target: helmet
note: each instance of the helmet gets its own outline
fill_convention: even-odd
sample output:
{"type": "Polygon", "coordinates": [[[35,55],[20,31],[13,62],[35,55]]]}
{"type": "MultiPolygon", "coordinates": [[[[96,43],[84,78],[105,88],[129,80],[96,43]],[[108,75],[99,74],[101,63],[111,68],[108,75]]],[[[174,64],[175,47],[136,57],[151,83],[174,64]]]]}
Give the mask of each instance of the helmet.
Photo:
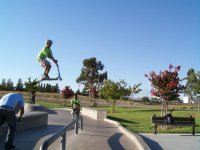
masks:
{"type": "Polygon", "coordinates": [[[53,44],[53,41],[52,40],[48,40],[44,43],[47,44],[53,44]]]}

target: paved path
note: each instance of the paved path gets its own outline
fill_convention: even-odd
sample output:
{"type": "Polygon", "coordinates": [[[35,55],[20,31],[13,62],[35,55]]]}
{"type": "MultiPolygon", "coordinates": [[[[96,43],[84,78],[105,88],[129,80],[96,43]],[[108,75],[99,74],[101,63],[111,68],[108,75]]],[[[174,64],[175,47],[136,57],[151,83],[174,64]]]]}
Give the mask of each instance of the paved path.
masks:
{"type": "MultiPolygon", "coordinates": [[[[67,133],[67,149],[72,150],[103,150],[101,149],[108,150],[137,150],[136,146],[127,136],[120,132],[120,130],[112,124],[108,123],[104,121],[98,121],[84,116],[83,121],[83,129],[81,132],[79,129],[79,135],[74,135],[74,131],[72,127],[67,133]]],[[[21,132],[16,134],[15,139],[13,144],[17,146],[17,150],[38,150],[42,142],[46,139],[51,135],[56,132],[60,129],[65,125],[71,121],[71,115],[69,111],[56,109],[49,111],[49,116],[48,125],[46,128],[34,129],[35,130],[21,132]]],[[[49,150],[59,150],[59,141],[57,140],[53,145],[49,147],[49,150]]],[[[3,150],[4,143],[5,139],[0,139],[0,150],[3,150]]]]}
{"type": "Polygon", "coordinates": [[[160,134],[154,135],[156,134],[150,134],[142,133],[139,135],[141,135],[143,139],[148,145],[152,150],[200,150],[200,135],[198,134],[194,136],[193,136],[190,134],[160,134]]]}

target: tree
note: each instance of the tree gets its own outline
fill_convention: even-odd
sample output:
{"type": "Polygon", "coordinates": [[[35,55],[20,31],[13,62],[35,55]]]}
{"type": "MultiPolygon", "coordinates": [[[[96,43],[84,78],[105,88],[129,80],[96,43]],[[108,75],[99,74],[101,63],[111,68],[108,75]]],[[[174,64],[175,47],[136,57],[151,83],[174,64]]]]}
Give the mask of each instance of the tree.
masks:
{"type": "Polygon", "coordinates": [[[82,90],[81,95],[88,96],[89,96],[88,92],[89,94],[88,89],[87,87],[86,87],[85,86],[82,90]]]}
{"type": "Polygon", "coordinates": [[[51,87],[51,92],[55,93],[59,93],[60,91],[58,84],[58,82],[56,85],[51,87]]]}
{"type": "Polygon", "coordinates": [[[7,88],[6,79],[2,79],[1,88],[1,90],[6,90],[7,88]]]}
{"type": "Polygon", "coordinates": [[[98,98],[98,94],[99,92],[97,90],[96,86],[95,86],[90,89],[91,97],[96,98],[98,98]]]}
{"type": "Polygon", "coordinates": [[[19,79],[15,88],[17,92],[18,91],[23,91],[24,87],[22,80],[23,79],[19,79]]]}
{"type": "Polygon", "coordinates": [[[73,96],[74,92],[70,87],[71,86],[64,86],[66,87],[62,90],[61,91],[61,95],[66,99],[71,98],[73,96]]]}
{"type": "Polygon", "coordinates": [[[14,90],[14,86],[13,81],[9,78],[7,82],[6,89],[9,91],[13,91],[14,90]]]}
{"type": "Polygon", "coordinates": [[[80,89],[79,88],[76,92],[77,95],[81,95],[80,89]]]}
{"type": "MultiPolygon", "coordinates": [[[[179,94],[183,92],[184,88],[184,86],[180,84],[180,80],[181,81],[178,76],[178,71],[180,70],[181,66],[174,67],[170,64],[168,70],[162,71],[161,70],[159,74],[156,74],[154,71],[150,72],[149,77],[146,73],[145,75],[151,83],[152,88],[151,91],[151,95],[154,96],[158,97],[164,100],[163,108],[162,111],[165,115],[167,113],[168,103],[168,101],[176,100],[179,99],[179,94]]],[[[163,116],[163,113],[162,114],[163,116]]]]}
{"type": "Polygon", "coordinates": [[[90,95],[91,93],[90,97],[91,96],[90,98],[93,98],[94,102],[93,106],[96,107],[97,106],[97,102],[98,94],[99,93],[96,87],[97,86],[93,86],[90,90],[90,95]]]}
{"type": "Polygon", "coordinates": [[[142,96],[142,101],[145,102],[149,102],[150,101],[149,97],[145,96],[143,98],[142,96]]]}
{"type": "Polygon", "coordinates": [[[27,79],[30,81],[24,83],[25,87],[25,88],[29,93],[29,103],[31,104],[35,104],[36,91],[38,90],[38,86],[36,85],[40,82],[36,79],[35,78],[32,82],[31,79],[32,78],[27,79]]]}
{"type": "MultiPolygon", "coordinates": [[[[135,97],[134,96],[134,95],[139,93],[139,92],[143,90],[139,88],[141,85],[141,83],[138,84],[134,84],[132,88],[131,89],[131,97],[135,97]]],[[[132,98],[131,103],[131,108],[133,108],[133,103],[134,99],[132,98]]]]}
{"type": "Polygon", "coordinates": [[[193,68],[191,68],[187,73],[187,78],[186,76],[187,82],[185,86],[184,93],[184,94],[188,96],[188,102],[191,104],[193,100],[194,91],[195,89],[194,90],[196,83],[196,79],[197,79],[195,75],[195,72],[193,68]]]}
{"type": "Polygon", "coordinates": [[[51,90],[51,84],[46,83],[48,84],[46,84],[45,92],[51,93],[52,88],[51,90]]]}
{"type": "Polygon", "coordinates": [[[104,65],[100,62],[102,61],[97,61],[95,57],[91,57],[93,58],[84,59],[83,62],[83,67],[82,67],[80,76],[77,78],[76,82],[82,84],[89,89],[89,97],[91,96],[90,89],[92,89],[95,85],[97,86],[101,86],[103,82],[104,79],[107,79],[107,72],[101,73],[99,72],[102,71],[104,69],[104,65]]]}
{"type": "Polygon", "coordinates": [[[102,97],[107,99],[111,101],[112,102],[111,113],[114,113],[115,104],[117,99],[120,99],[121,96],[124,96],[124,92],[121,90],[124,86],[122,82],[115,82],[111,80],[104,80],[103,85],[100,91],[100,93],[102,97]]]}
{"type": "Polygon", "coordinates": [[[187,73],[187,78],[186,76],[187,81],[185,90],[184,91],[185,94],[188,95],[188,96],[189,101],[191,104],[194,97],[198,99],[198,115],[200,112],[199,104],[200,98],[199,100],[200,94],[200,72],[195,72],[195,71],[192,67],[187,73]]]}
{"type": "Polygon", "coordinates": [[[186,95],[190,95],[192,98],[192,96],[196,96],[196,95],[200,94],[200,72],[195,72],[195,71],[192,67],[187,73],[187,77],[185,79],[187,80],[186,87],[184,91],[184,92],[186,95]]]}
{"type": "Polygon", "coordinates": [[[119,80],[121,81],[117,82],[118,85],[120,89],[119,88],[121,97],[124,96],[130,95],[131,93],[131,88],[130,87],[126,87],[128,86],[126,81],[124,80],[119,80]]]}
{"type": "Polygon", "coordinates": [[[195,73],[197,79],[196,80],[196,85],[194,89],[194,94],[198,96],[200,96],[200,71],[196,72],[198,73],[195,73]]]}

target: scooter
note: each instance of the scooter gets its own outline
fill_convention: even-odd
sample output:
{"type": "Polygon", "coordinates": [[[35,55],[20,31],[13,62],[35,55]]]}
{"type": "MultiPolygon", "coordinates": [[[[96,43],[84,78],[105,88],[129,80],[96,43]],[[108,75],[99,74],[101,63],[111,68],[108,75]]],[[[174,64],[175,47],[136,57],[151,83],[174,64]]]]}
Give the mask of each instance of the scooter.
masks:
{"type": "Polygon", "coordinates": [[[58,72],[58,77],[54,78],[42,78],[41,81],[46,81],[44,80],[49,81],[54,80],[58,80],[62,81],[62,79],[60,73],[59,66],[60,65],[56,64],[58,72]]]}
{"type": "Polygon", "coordinates": [[[80,110],[78,108],[74,108],[71,113],[72,115],[72,119],[75,120],[79,117],[80,113],[80,110]]]}

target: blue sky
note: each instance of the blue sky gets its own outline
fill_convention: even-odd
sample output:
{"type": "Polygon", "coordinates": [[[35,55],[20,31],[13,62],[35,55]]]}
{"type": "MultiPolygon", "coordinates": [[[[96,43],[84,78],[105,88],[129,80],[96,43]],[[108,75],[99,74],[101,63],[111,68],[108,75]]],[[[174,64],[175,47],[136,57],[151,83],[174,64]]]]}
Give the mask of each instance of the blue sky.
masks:
{"type": "MultiPolygon", "coordinates": [[[[54,56],[58,61],[63,81],[57,83],[62,90],[65,85],[70,85],[75,92],[79,87],[75,80],[80,74],[81,69],[83,65],[82,62],[85,58],[95,57],[105,65],[104,71],[108,71],[108,78],[115,81],[123,79],[131,86],[138,83],[142,83],[143,93],[151,88],[149,82],[143,75],[152,71],[160,72],[158,71],[168,69],[169,64],[178,65],[182,67],[180,73],[181,78],[185,77],[188,69],[193,68],[197,71],[200,71],[200,65],[199,61],[200,55],[200,1],[198,0],[135,0],[44,0],[19,0],[15,1],[7,0],[2,0],[0,7],[0,43],[1,61],[0,66],[1,70],[0,75],[0,82],[3,78],[7,79],[11,78],[15,84],[20,77],[23,81],[27,81],[28,77],[38,78],[42,75],[43,70],[37,61],[36,56],[43,46],[46,39],[52,39],[54,43],[52,49],[54,56]]],[[[50,74],[51,77],[57,77],[57,71],[55,65],[51,61],[52,67],[50,74]]],[[[52,81],[52,86],[58,82],[52,81]]]]}

